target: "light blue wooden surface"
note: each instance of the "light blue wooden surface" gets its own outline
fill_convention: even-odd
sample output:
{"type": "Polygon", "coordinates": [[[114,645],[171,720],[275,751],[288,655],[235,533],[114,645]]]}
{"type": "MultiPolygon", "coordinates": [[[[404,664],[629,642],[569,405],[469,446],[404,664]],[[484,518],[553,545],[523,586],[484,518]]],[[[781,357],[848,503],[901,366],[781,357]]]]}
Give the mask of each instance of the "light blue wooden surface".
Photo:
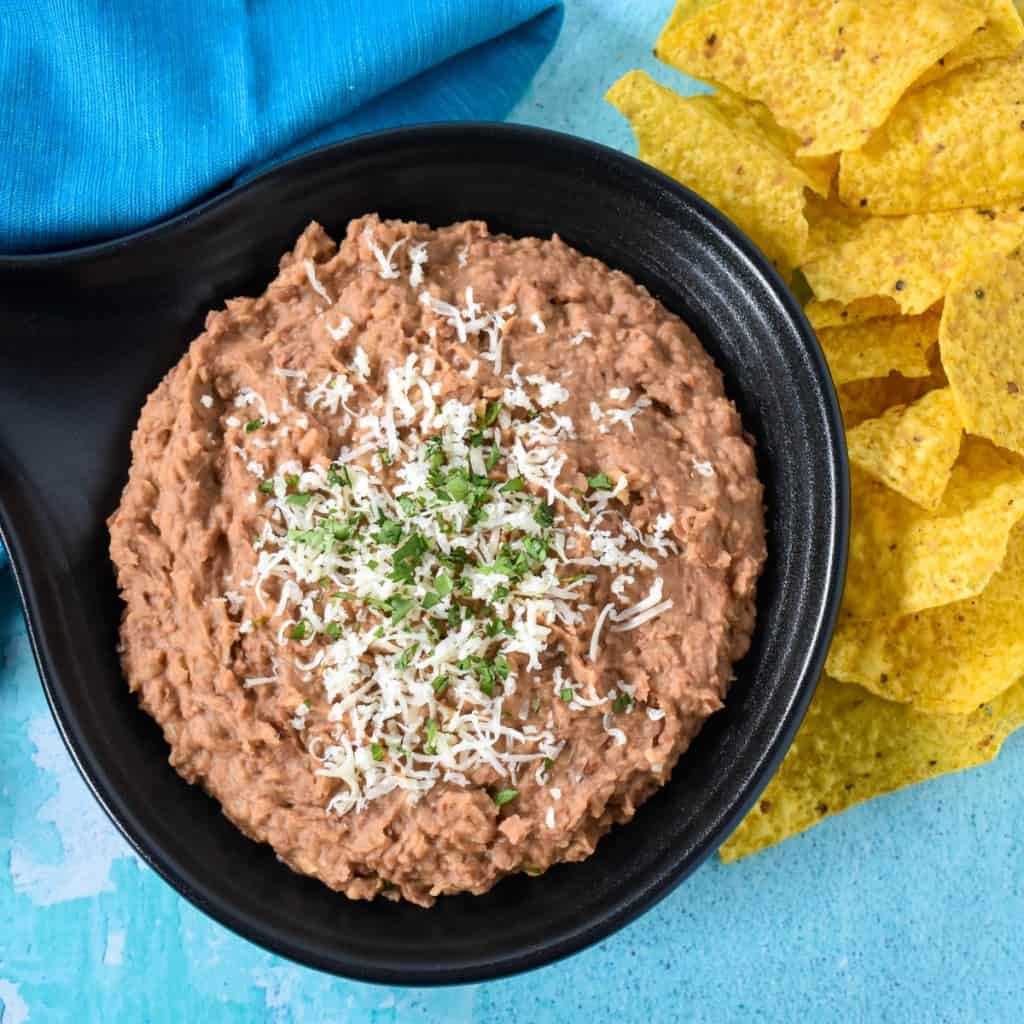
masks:
{"type": "MultiPolygon", "coordinates": [[[[1021,1021],[1024,971],[1019,925],[1024,919],[1023,740],[1011,739],[997,763],[874,802],[737,866],[710,863],[648,915],[608,941],[566,962],[509,981],[443,990],[394,989],[348,983],[291,965],[252,946],[205,918],[138,862],[92,801],[60,743],[38,684],[9,576],[1,576],[0,669],[0,864],[0,1000],[3,1024],[89,1022],[173,1024],[194,1018],[208,1023],[265,1021],[294,1024],[430,1021],[473,1024],[707,1021],[992,1022],[1021,1021]]],[[[682,80],[650,58],[651,44],[670,7],[668,0],[570,0],[562,40],[514,115],[516,120],[555,127],[629,149],[630,133],[600,97],[619,72],[641,65],[677,86],[682,80]]]]}

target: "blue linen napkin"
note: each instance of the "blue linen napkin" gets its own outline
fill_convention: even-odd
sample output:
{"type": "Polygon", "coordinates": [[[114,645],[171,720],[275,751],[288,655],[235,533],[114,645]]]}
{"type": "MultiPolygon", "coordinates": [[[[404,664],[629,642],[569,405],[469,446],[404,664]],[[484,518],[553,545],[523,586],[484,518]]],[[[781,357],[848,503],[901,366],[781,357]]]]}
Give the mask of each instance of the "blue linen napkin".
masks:
{"type": "MultiPolygon", "coordinates": [[[[208,0],[197,3],[137,0],[106,3],[102,0],[0,0],[0,252],[17,253],[61,248],[122,234],[159,219],[295,154],[349,136],[402,124],[446,120],[499,120],[505,117],[554,43],[563,19],[561,5],[550,0],[208,0]]],[[[7,559],[0,545],[0,572],[7,559]]]]}
{"type": "Polygon", "coordinates": [[[0,0],[0,253],[60,248],[121,234],[168,215],[288,155],[357,133],[408,123],[438,120],[500,120],[506,115],[553,44],[561,24],[561,5],[549,0],[204,0],[194,3],[161,0],[0,0]]]}

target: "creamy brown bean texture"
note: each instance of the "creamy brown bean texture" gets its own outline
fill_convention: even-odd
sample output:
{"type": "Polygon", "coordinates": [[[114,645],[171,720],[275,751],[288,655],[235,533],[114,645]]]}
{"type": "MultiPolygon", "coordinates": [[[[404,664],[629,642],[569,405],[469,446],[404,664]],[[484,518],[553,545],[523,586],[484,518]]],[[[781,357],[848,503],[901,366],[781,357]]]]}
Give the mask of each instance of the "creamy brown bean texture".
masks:
{"type": "Polygon", "coordinates": [[[285,863],[354,898],[400,897],[428,906],[442,893],[483,893],[504,876],[586,858],[611,825],[624,822],[664,782],[705,719],[723,705],[734,662],[746,652],[754,623],[755,586],[765,558],[762,493],[749,440],[711,360],[687,326],[632,280],[560,241],[492,235],[477,221],[434,229],[370,216],[352,222],[339,246],[315,223],[304,232],[263,296],[229,300],[147,401],[132,441],[133,464],[120,506],[110,520],[112,556],[126,607],[121,631],[123,671],[144,707],[162,726],[176,771],[207,789],[246,836],[270,843],[285,863]]]}

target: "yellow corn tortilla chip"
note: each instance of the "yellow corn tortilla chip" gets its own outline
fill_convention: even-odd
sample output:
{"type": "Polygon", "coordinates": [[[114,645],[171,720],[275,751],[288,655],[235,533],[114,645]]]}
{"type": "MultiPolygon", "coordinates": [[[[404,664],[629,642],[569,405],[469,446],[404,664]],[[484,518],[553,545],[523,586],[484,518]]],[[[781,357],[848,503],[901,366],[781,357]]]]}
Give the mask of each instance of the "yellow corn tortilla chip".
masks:
{"type": "Polygon", "coordinates": [[[806,177],[806,185],[822,197],[829,197],[831,186],[839,166],[840,156],[836,154],[820,157],[798,157],[800,142],[796,136],[780,127],[764,104],[741,97],[727,89],[721,87],[709,97],[711,104],[738,129],[751,138],[761,138],[792,162],[806,177]]]}
{"type": "Polygon", "coordinates": [[[992,700],[1024,676],[1024,526],[1018,525],[1011,535],[1005,560],[984,591],[977,597],[906,616],[869,621],[844,619],[835,631],[826,666],[828,673],[843,682],[858,683],[884,699],[908,703],[927,712],[965,715],[984,702],[992,700]]]}
{"type": "Polygon", "coordinates": [[[905,377],[927,377],[931,372],[927,353],[938,340],[940,313],[929,312],[916,317],[877,318],[839,327],[821,328],[816,332],[836,385],[854,381],[885,376],[894,371],[905,377]]]}
{"type": "Polygon", "coordinates": [[[1024,249],[1018,249],[1005,257],[994,251],[970,258],[959,272],[945,304],[940,330],[940,350],[942,362],[966,428],[1018,453],[1024,453],[1024,249]]]}
{"type": "Polygon", "coordinates": [[[812,255],[800,267],[817,300],[847,305],[866,298],[891,297],[903,314],[921,314],[946,295],[959,264],[975,244],[992,252],[1010,252],[1024,237],[1024,203],[1014,203],[988,208],[971,208],[895,217],[859,217],[854,212],[839,213],[833,204],[820,203],[810,196],[806,208],[810,229],[808,248],[812,255]]]}
{"type": "Polygon", "coordinates": [[[696,14],[689,2],[671,17],[654,48],[656,56],[684,72],[764,103],[780,125],[801,139],[803,156],[820,156],[861,146],[915,79],[984,23],[984,16],[972,7],[949,0],[889,0],[885,3],[866,4],[859,0],[775,0],[770,4],[752,3],[748,0],[721,0],[696,14]]]}
{"type": "Polygon", "coordinates": [[[1024,56],[1019,54],[1011,58],[968,66],[922,89],[911,92],[900,101],[887,121],[860,150],[842,154],[838,193],[846,205],[881,215],[909,214],[999,203],[1024,195],[1024,117],[1020,101],[1024,93],[1024,56]]]}
{"type": "Polygon", "coordinates": [[[715,98],[707,96],[682,97],[638,70],[627,74],[611,87],[606,98],[629,120],[638,141],[640,158],[687,185],[729,216],[743,229],[776,265],[787,272],[804,257],[808,230],[804,214],[805,188],[811,186],[808,177],[793,164],[782,147],[759,127],[753,114],[741,120],[727,118],[715,98]]]}
{"type": "Polygon", "coordinates": [[[865,421],[877,418],[893,407],[905,405],[915,401],[929,392],[947,384],[944,374],[934,371],[928,378],[907,378],[895,372],[883,378],[874,378],[850,382],[836,388],[845,427],[849,431],[865,421]]]}
{"type": "Polygon", "coordinates": [[[973,597],[983,590],[1004,560],[1010,532],[1024,513],[1024,470],[985,441],[970,436],[963,441],[959,458],[938,508],[932,513],[920,508],[856,468],[851,468],[852,506],[849,558],[843,609],[853,618],[873,619],[903,615],[973,597]]]}
{"type": "Polygon", "coordinates": [[[812,327],[818,330],[823,328],[847,326],[878,318],[899,316],[899,307],[894,300],[888,297],[867,297],[846,305],[832,301],[821,301],[814,299],[808,302],[804,309],[805,314],[812,327]]]}
{"type": "Polygon", "coordinates": [[[922,508],[931,511],[937,509],[950,478],[961,445],[962,425],[950,388],[942,388],[927,393],[913,403],[888,410],[880,417],[866,421],[847,432],[847,443],[850,462],[867,474],[922,508]]]}
{"type": "Polygon", "coordinates": [[[1024,724],[1024,683],[1017,682],[990,703],[966,715],[935,715],[877,697],[857,686],[840,683],[826,676],[820,682],[805,719],[781,766],[758,802],[719,851],[723,860],[729,863],[777,843],[859,803],[939,775],[980,765],[995,758],[1007,736],[1024,724]]]}
{"type": "Polygon", "coordinates": [[[972,6],[985,14],[986,22],[975,33],[939,60],[938,64],[921,76],[914,84],[915,89],[946,75],[962,66],[980,61],[1010,56],[1024,40],[1024,24],[1013,0],[972,0],[972,6]]]}

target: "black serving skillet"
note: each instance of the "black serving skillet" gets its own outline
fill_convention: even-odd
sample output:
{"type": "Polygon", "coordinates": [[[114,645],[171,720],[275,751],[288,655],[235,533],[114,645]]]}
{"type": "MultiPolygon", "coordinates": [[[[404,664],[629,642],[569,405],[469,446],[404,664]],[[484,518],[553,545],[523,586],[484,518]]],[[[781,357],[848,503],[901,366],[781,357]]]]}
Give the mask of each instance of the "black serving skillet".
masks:
{"type": "Polygon", "coordinates": [[[165,223],[120,240],[52,255],[0,259],[0,534],[10,553],[45,691],[68,747],[97,799],[145,860],[192,902],[237,933],[290,958],[346,976],[391,983],[448,983],[491,978],[550,962],[609,935],[669,892],[718,846],[756,798],[792,740],[819,675],[842,586],[848,528],[847,466],[835,395],[818,346],[795,301],[758,251],[733,225],[696,195],[628,156],[576,138],[510,125],[433,125],[363,137],[305,155],[165,223]],[[557,233],[583,251],[629,273],[689,323],[718,363],[755,443],[767,501],[770,555],[759,589],[759,617],[751,651],[739,665],[726,708],[709,722],[665,786],[626,827],[615,828],[586,863],[559,866],[540,878],[512,877],[483,897],[447,897],[428,911],[406,904],[352,902],[279,864],[270,848],[247,840],[222,816],[216,802],[175,775],[161,733],[128,692],[114,651],[120,606],[108,557],[106,521],[127,478],[130,435],[144,399],[202,328],[205,312],[234,295],[260,293],[275,273],[277,259],[312,218],[340,234],[349,219],[370,211],[439,225],[474,217],[515,235],[557,233]]]}

